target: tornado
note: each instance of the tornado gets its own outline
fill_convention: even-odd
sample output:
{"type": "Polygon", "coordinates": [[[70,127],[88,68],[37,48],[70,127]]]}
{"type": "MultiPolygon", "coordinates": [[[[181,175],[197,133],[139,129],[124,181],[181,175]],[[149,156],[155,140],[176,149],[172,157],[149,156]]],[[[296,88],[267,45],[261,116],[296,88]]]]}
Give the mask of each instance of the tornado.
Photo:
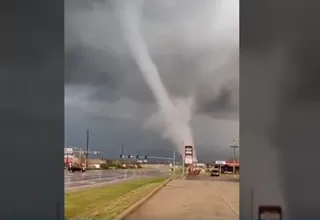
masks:
{"type": "Polygon", "coordinates": [[[158,106],[158,111],[154,116],[154,122],[163,129],[163,136],[170,139],[176,147],[178,152],[183,153],[183,146],[188,145],[192,145],[194,149],[194,160],[197,160],[196,156],[192,131],[190,126],[192,101],[190,99],[173,102],[168,93],[159,74],[157,67],[150,57],[147,44],[142,35],[140,28],[141,13],[143,1],[134,1],[118,1],[119,16],[122,30],[127,44],[130,50],[131,54],[135,61],[146,83],[152,91],[158,106]]]}

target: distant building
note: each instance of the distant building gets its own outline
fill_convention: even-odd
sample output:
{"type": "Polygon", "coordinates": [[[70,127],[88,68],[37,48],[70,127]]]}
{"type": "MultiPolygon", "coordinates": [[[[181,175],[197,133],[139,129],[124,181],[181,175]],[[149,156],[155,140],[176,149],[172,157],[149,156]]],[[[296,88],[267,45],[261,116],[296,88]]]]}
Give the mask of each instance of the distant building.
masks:
{"type": "Polygon", "coordinates": [[[64,163],[66,164],[73,163],[71,164],[79,163],[79,151],[80,153],[79,149],[81,148],[73,147],[65,147],[64,150],[64,163]]]}
{"type": "Polygon", "coordinates": [[[234,160],[229,160],[225,161],[227,166],[231,166],[231,167],[235,166],[236,167],[240,167],[240,161],[238,160],[232,161],[234,160]]]}
{"type": "Polygon", "coordinates": [[[195,163],[193,164],[195,167],[204,168],[206,167],[206,164],[204,163],[195,163]]]}
{"type": "Polygon", "coordinates": [[[64,155],[64,163],[78,163],[79,162],[79,158],[73,155],[64,155]]]}
{"type": "Polygon", "coordinates": [[[234,167],[235,169],[235,170],[238,174],[240,171],[240,161],[238,160],[232,161],[234,160],[228,160],[227,159],[226,164],[224,168],[226,170],[224,171],[233,172],[234,167]]]}
{"type": "Polygon", "coordinates": [[[87,161],[88,165],[88,167],[96,168],[100,168],[100,166],[103,162],[103,160],[99,159],[88,159],[88,163],[87,161]]]}

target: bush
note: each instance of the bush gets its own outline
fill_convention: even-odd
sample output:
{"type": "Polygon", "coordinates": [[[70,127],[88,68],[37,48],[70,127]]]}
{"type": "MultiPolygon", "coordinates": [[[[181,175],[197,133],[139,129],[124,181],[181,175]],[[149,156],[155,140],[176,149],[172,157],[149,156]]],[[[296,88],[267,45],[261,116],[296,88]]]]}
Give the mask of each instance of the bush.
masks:
{"type": "Polygon", "coordinates": [[[121,164],[117,164],[116,167],[118,169],[124,169],[126,168],[121,165],[121,164]]]}
{"type": "Polygon", "coordinates": [[[127,168],[132,169],[136,168],[137,167],[133,164],[129,164],[128,166],[127,164],[127,168]]]}
{"type": "Polygon", "coordinates": [[[138,163],[137,168],[141,169],[139,168],[141,168],[143,167],[139,164],[138,163]]]}
{"type": "Polygon", "coordinates": [[[104,163],[100,165],[100,168],[103,169],[109,169],[109,165],[105,163],[104,163]]]}

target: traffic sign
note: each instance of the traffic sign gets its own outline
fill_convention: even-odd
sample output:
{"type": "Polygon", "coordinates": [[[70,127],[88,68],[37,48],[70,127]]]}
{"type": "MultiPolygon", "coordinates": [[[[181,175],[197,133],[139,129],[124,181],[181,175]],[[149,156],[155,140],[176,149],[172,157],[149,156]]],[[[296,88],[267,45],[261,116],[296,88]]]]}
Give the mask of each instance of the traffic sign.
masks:
{"type": "Polygon", "coordinates": [[[124,158],[122,159],[127,158],[132,159],[133,157],[133,155],[122,155],[121,153],[120,158],[124,158]]]}
{"type": "Polygon", "coordinates": [[[136,155],[136,159],[147,159],[147,156],[136,155]]]}
{"type": "Polygon", "coordinates": [[[64,154],[73,154],[74,150],[74,148],[64,148],[64,154]]]}
{"type": "Polygon", "coordinates": [[[186,156],[185,160],[185,164],[192,164],[193,162],[193,158],[189,156],[186,156]]]}
{"type": "Polygon", "coordinates": [[[100,151],[94,151],[93,154],[96,155],[100,155],[100,151]]]}

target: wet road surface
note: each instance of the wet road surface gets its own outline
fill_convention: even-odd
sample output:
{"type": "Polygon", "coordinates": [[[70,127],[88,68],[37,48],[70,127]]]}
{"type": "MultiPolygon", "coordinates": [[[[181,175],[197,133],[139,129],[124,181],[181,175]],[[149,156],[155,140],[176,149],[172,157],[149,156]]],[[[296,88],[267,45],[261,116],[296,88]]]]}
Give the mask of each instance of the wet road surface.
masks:
{"type": "Polygon", "coordinates": [[[106,183],[115,183],[120,182],[131,179],[138,178],[150,177],[161,176],[167,176],[171,173],[167,170],[153,169],[141,169],[137,170],[111,170],[87,171],[83,173],[79,172],[75,172],[73,173],[69,172],[65,172],[65,189],[67,190],[92,186],[98,185],[106,183]]]}
{"type": "Polygon", "coordinates": [[[234,177],[234,175],[224,174],[219,175],[221,176],[210,176],[210,173],[205,173],[197,176],[193,176],[191,175],[186,177],[185,179],[188,180],[197,180],[210,181],[214,181],[231,182],[240,182],[240,178],[238,177],[234,177]]]}

